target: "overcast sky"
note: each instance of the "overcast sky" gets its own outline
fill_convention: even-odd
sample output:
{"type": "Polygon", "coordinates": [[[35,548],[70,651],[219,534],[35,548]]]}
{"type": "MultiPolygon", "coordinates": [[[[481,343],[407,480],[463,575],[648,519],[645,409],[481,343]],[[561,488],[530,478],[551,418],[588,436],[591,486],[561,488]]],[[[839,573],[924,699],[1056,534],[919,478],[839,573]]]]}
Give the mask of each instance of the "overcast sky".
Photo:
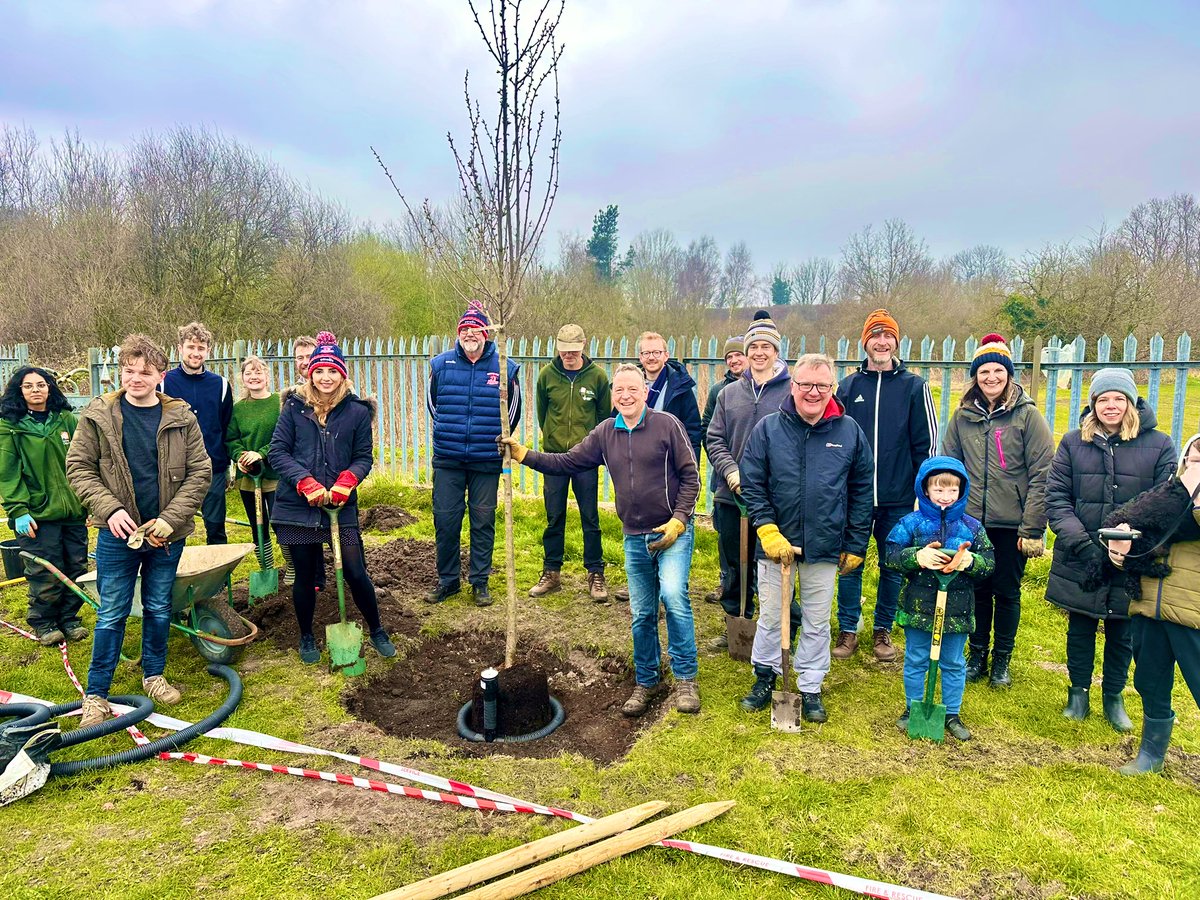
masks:
{"type": "MultiPolygon", "coordinates": [[[[588,232],[594,212],[611,202],[620,206],[621,247],[639,230],[667,227],[683,242],[710,233],[722,247],[747,240],[759,272],[816,255],[836,255],[848,234],[889,217],[903,218],[939,257],[976,244],[994,244],[1013,254],[1118,224],[1133,205],[1150,197],[1196,191],[1200,167],[1200,13],[1196,4],[1156,2],[889,2],[770,0],[568,0],[562,27],[563,177],[550,232],[588,232]]],[[[84,139],[120,146],[145,131],[192,123],[212,126],[253,146],[364,220],[399,218],[401,210],[367,148],[378,147],[405,191],[444,201],[458,183],[444,135],[466,131],[461,79],[467,69],[486,100],[492,74],[465,5],[454,0],[143,0],[76,2],[9,0],[0,5],[0,122],[32,126],[44,139],[76,127],[84,139]]]]}

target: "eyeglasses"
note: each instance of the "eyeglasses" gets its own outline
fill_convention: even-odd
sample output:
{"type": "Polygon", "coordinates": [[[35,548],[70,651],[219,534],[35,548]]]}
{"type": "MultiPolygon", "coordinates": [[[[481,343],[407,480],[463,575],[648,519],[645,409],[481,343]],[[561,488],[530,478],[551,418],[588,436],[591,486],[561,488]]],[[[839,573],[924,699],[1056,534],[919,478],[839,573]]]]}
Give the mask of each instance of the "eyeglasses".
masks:
{"type": "Polygon", "coordinates": [[[657,358],[666,356],[667,354],[665,350],[644,350],[639,353],[639,357],[650,358],[657,358]]]}
{"type": "Polygon", "coordinates": [[[815,390],[818,394],[823,396],[831,392],[833,385],[828,383],[818,383],[797,381],[793,380],[793,384],[797,386],[802,394],[806,394],[815,390]]]}

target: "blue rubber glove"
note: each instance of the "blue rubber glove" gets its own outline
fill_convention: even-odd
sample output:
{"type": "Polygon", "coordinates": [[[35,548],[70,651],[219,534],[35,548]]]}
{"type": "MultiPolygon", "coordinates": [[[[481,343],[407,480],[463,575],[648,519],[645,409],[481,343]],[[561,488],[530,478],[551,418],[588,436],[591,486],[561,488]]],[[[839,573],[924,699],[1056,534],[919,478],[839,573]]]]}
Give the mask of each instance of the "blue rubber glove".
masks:
{"type": "Polygon", "coordinates": [[[18,535],[26,537],[33,537],[36,530],[36,522],[28,513],[15,518],[15,531],[18,535]]]}

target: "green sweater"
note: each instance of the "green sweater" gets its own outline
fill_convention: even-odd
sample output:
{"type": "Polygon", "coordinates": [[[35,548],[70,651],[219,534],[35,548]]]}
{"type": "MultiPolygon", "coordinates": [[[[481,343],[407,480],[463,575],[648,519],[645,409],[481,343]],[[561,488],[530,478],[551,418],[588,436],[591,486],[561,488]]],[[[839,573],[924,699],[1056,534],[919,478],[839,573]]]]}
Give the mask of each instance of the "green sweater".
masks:
{"type": "Polygon", "coordinates": [[[536,386],[536,401],[538,422],[542,432],[541,451],[555,453],[565,452],[579,443],[602,421],[611,415],[612,407],[610,383],[606,371],[587,357],[583,357],[583,366],[572,380],[566,373],[558,356],[551,363],[543,366],[539,373],[536,386]]]}
{"type": "Polygon", "coordinates": [[[242,452],[252,451],[262,455],[263,481],[276,481],[279,475],[267,464],[267,454],[276,424],[280,416],[281,405],[279,393],[273,393],[262,399],[245,398],[234,403],[232,417],[226,431],[226,446],[235,465],[242,452]]]}
{"type": "Polygon", "coordinates": [[[45,423],[39,423],[28,414],[15,423],[7,419],[0,419],[0,499],[9,518],[9,527],[13,528],[16,517],[29,513],[36,521],[83,521],[86,514],[78,498],[69,486],[66,475],[66,454],[78,421],[72,412],[64,410],[51,414],[45,423]]]}

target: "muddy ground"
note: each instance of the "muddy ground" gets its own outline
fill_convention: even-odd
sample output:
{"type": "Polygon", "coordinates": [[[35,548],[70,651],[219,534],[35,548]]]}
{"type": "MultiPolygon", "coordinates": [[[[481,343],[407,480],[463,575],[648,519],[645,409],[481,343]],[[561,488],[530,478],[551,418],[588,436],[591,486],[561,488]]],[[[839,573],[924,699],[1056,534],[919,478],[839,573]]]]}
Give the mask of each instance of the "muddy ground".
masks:
{"type": "Polygon", "coordinates": [[[360,511],[359,516],[360,527],[363,531],[372,530],[380,532],[392,531],[412,524],[417,521],[417,517],[400,507],[384,505],[379,505],[360,511]]]}

